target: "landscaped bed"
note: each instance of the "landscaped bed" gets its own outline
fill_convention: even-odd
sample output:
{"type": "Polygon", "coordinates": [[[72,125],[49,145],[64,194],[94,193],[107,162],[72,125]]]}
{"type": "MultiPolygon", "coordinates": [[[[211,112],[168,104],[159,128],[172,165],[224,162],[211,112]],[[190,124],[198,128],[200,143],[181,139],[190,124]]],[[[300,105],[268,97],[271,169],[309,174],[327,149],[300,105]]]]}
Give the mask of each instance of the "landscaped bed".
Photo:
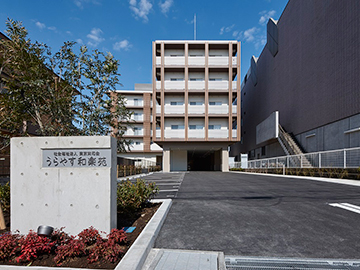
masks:
{"type": "Polygon", "coordinates": [[[153,197],[156,193],[157,189],[154,185],[145,186],[144,181],[138,181],[135,185],[128,182],[124,182],[118,186],[118,200],[117,229],[112,230],[110,234],[106,236],[92,227],[86,229],[76,236],[70,236],[66,234],[66,228],[60,229],[56,229],[49,238],[42,236],[38,236],[36,232],[31,232],[27,235],[23,236],[16,234],[10,232],[10,215],[8,207],[4,212],[4,216],[6,225],[6,229],[0,231],[0,265],[44,266],[54,266],[84,268],[99,269],[114,269],[126,252],[134,242],[161,204],[149,203],[149,198],[153,197]],[[130,233],[125,233],[122,229],[125,227],[136,227],[134,231],[130,233]],[[146,190],[148,196],[143,196],[146,190]]]}

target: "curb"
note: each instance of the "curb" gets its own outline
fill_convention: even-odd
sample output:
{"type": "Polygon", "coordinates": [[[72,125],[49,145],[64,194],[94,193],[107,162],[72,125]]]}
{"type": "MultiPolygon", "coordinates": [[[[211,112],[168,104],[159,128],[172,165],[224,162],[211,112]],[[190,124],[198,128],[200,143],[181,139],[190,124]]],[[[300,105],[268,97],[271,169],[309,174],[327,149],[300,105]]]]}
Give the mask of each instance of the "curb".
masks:
{"type": "MultiPolygon", "coordinates": [[[[119,263],[114,270],[120,270],[124,269],[129,270],[141,270],[149,252],[153,246],[159,232],[162,226],[172,204],[172,199],[155,199],[150,202],[157,203],[162,203],[159,208],[150,220],[133,244],[119,263]]],[[[0,265],[0,270],[16,270],[14,269],[30,270],[85,270],[90,268],[74,268],[54,267],[32,266],[20,266],[0,265]]]]}
{"type": "Polygon", "coordinates": [[[151,173],[146,173],[134,175],[132,175],[124,177],[117,178],[117,182],[119,183],[120,182],[125,181],[129,179],[129,180],[138,178],[150,175],[151,175],[155,172],[149,172],[151,173]]]}
{"type": "Polygon", "coordinates": [[[116,270],[126,269],[127,270],[141,270],[142,267],[151,249],[154,245],[156,239],[172,204],[172,199],[155,199],[150,202],[157,203],[162,202],[162,204],[146,226],[142,232],[127,252],[115,269],[116,270]]]}
{"type": "Polygon", "coordinates": [[[244,172],[228,171],[231,173],[245,174],[256,175],[269,176],[276,177],[291,178],[300,179],[304,179],[308,180],[325,182],[337,184],[341,184],[348,185],[356,186],[360,187],[360,181],[356,180],[333,178],[314,177],[304,176],[285,175],[279,174],[256,173],[244,172]]]}

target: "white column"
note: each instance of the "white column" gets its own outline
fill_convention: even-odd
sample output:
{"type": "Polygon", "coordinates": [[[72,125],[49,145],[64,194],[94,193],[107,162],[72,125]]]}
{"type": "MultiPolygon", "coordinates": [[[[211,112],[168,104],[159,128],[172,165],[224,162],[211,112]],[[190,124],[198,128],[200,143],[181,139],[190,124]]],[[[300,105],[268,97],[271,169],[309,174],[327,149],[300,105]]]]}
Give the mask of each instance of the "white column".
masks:
{"type": "Polygon", "coordinates": [[[221,156],[221,166],[222,172],[228,172],[229,170],[229,157],[228,150],[227,148],[220,150],[222,151],[221,156]]]}
{"type": "Polygon", "coordinates": [[[170,172],[170,149],[164,149],[163,152],[163,172],[170,172]]]}

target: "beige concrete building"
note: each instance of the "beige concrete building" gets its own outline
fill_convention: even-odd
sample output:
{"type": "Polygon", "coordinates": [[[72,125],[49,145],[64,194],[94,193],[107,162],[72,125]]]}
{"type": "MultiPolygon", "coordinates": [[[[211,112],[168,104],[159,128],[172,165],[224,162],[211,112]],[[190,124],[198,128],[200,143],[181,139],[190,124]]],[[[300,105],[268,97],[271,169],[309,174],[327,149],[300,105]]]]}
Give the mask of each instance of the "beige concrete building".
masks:
{"type": "Polygon", "coordinates": [[[163,148],[163,158],[162,163],[164,172],[194,170],[215,170],[228,171],[228,146],[240,140],[240,42],[234,41],[204,41],[190,40],[188,41],[153,41],[152,92],[152,116],[153,122],[152,127],[153,141],[163,148]]]}
{"type": "Polygon", "coordinates": [[[133,160],[133,164],[145,167],[151,165],[161,165],[162,161],[162,148],[152,141],[152,84],[135,84],[135,90],[117,90],[116,92],[124,96],[126,103],[126,107],[133,112],[131,119],[131,127],[126,132],[124,137],[133,141],[130,147],[131,151],[124,153],[119,153],[117,157],[133,160]]]}

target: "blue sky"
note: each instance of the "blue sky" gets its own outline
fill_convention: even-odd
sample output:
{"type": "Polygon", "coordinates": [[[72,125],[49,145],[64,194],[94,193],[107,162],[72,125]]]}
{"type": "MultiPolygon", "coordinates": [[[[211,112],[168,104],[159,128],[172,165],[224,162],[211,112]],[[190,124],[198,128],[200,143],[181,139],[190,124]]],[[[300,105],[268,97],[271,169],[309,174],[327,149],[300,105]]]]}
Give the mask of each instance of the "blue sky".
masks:
{"type": "Polygon", "coordinates": [[[241,81],[249,68],[251,55],[259,56],[266,42],[266,24],[269,17],[278,20],[287,3],[287,0],[225,0],[219,1],[209,0],[205,1],[173,0],[63,0],[59,1],[39,0],[8,0],[1,3],[0,16],[0,31],[4,33],[6,18],[11,18],[22,22],[29,32],[29,36],[33,41],[37,40],[50,46],[54,52],[66,41],[73,41],[87,45],[91,49],[98,49],[105,52],[110,51],[120,62],[120,80],[123,86],[118,89],[133,89],[135,83],[151,83],[151,75],[152,61],[151,57],[152,41],[157,40],[183,40],[194,39],[194,28],[193,19],[195,13],[197,20],[197,40],[238,40],[242,42],[241,51],[241,81]]]}

